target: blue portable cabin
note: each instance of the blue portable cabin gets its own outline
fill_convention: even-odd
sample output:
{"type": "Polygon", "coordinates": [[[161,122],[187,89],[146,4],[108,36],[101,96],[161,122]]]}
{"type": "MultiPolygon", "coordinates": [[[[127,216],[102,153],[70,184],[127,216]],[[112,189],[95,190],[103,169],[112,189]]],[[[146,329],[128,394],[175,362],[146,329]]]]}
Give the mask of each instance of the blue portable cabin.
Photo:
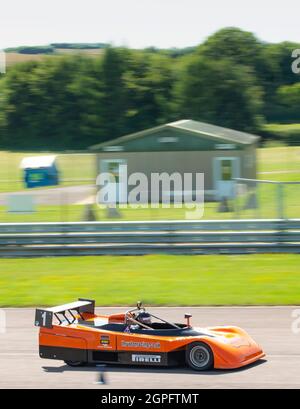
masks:
{"type": "Polygon", "coordinates": [[[25,186],[28,188],[34,188],[41,187],[54,186],[59,185],[59,173],[56,159],[58,158],[54,155],[49,156],[42,156],[28,157],[23,159],[21,163],[21,169],[23,169],[23,175],[25,186]]]}

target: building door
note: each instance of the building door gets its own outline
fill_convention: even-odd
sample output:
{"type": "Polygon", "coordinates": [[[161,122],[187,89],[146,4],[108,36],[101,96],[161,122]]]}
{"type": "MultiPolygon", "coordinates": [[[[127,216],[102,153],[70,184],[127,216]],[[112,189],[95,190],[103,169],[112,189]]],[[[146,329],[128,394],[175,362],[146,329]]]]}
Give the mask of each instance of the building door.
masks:
{"type": "Polygon", "coordinates": [[[240,177],[240,159],[236,157],[220,157],[214,159],[214,182],[216,198],[218,200],[225,198],[229,199],[234,197],[234,188],[235,184],[234,179],[240,177]]]}
{"type": "Polygon", "coordinates": [[[105,173],[108,175],[107,180],[107,189],[109,196],[113,199],[111,204],[118,203],[127,203],[127,161],[122,159],[108,159],[101,161],[101,173],[105,173]]]}

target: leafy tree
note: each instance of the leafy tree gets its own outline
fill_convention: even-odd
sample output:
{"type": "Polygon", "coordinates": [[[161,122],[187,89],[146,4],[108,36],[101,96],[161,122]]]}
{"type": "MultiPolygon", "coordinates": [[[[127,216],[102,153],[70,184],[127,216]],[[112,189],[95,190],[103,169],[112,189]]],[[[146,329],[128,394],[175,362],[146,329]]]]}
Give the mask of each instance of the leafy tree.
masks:
{"type": "Polygon", "coordinates": [[[2,97],[2,145],[10,148],[51,149],[80,149],[113,138],[167,121],[173,81],[172,72],[168,58],[160,55],[133,52],[123,49],[108,48],[102,57],[93,59],[80,56],[65,56],[46,59],[40,62],[33,62],[14,66],[2,81],[1,93],[2,97]]]}
{"type": "Polygon", "coordinates": [[[263,103],[261,107],[261,114],[271,120],[282,120],[281,106],[277,103],[277,89],[283,85],[289,85],[299,81],[299,77],[295,76],[291,69],[292,59],[291,57],[293,49],[300,48],[299,44],[289,42],[285,42],[278,44],[269,44],[259,41],[252,33],[241,30],[237,28],[225,28],[220,30],[209,38],[204,44],[199,47],[198,52],[207,57],[216,60],[224,58],[232,60],[233,64],[246,66],[252,69],[256,83],[264,90],[263,103]]]}
{"type": "MultiPolygon", "coordinates": [[[[7,73],[1,85],[1,93],[3,97],[3,109],[6,119],[6,139],[7,147],[14,149],[23,148],[48,149],[69,147],[74,141],[78,140],[77,136],[80,132],[80,110],[76,96],[73,91],[72,84],[76,75],[80,75],[81,61],[78,57],[63,57],[54,59],[47,59],[39,63],[32,62],[16,66],[7,73]]],[[[75,142],[74,148],[78,147],[75,142]]]]}
{"type": "Polygon", "coordinates": [[[231,128],[252,132],[256,130],[260,124],[260,116],[262,101],[262,90],[255,84],[255,78],[249,69],[241,65],[233,65],[231,61],[227,59],[215,60],[209,59],[202,56],[195,56],[189,60],[178,84],[176,92],[178,103],[178,113],[180,117],[185,117],[208,122],[231,128]]]}
{"type": "Polygon", "coordinates": [[[231,59],[235,64],[240,65],[250,66],[258,73],[263,62],[263,44],[251,33],[233,27],[229,27],[220,30],[208,38],[203,44],[199,46],[198,51],[200,54],[208,58],[217,60],[222,59],[231,59]]]}
{"type": "Polygon", "coordinates": [[[128,57],[128,68],[124,77],[126,88],[126,130],[129,132],[136,131],[160,124],[169,120],[170,106],[170,100],[172,96],[172,89],[174,79],[169,58],[158,54],[152,55],[142,53],[140,54],[130,53],[128,57]]]}
{"type": "MultiPolygon", "coordinates": [[[[300,46],[294,43],[266,44],[257,39],[253,34],[234,28],[225,28],[212,35],[201,46],[182,49],[159,50],[153,47],[143,50],[135,50],[107,47],[101,55],[90,57],[79,55],[50,56],[38,61],[19,64],[9,68],[8,73],[0,78],[0,146],[4,149],[83,149],[94,144],[177,119],[188,118],[209,122],[232,128],[258,133],[264,118],[277,122],[299,121],[299,92],[300,76],[291,72],[292,51],[300,46]]],[[[82,48],[84,44],[64,44],[72,48],[82,48]]],[[[90,44],[91,48],[103,46],[100,44],[90,44]]]]}
{"type": "Polygon", "coordinates": [[[286,120],[293,122],[300,122],[300,82],[299,82],[292,85],[288,85],[280,87],[277,93],[278,103],[284,111],[285,116],[286,120]]]}
{"type": "Polygon", "coordinates": [[[293,63],[292,54],[293,50],[300,48],[300,44],[288,42],[284,42],[279,44],[270,44],[265,46],[264,54],[266,59],[269,63],[270,69],[268,73],[265,77],[265,81],[266,103],[264,112],[269,121],[280,122],[284,122],[289,118],[286,118],[286,111],[283,107],[278,96],[278,89],[283,86],[292,85],[300,82],[300,76],[292,72],[292,61],[293,63]]]}
{"type": "Polygon", "coordinates": [[[99,79],[101,83],[102,96],[99,108],[99,113],[103,119],[101,132],[102,140],[108,140],[120,136],[124,127],[125,120],[126,98],[124,77],[127,67],[127,51],[110,47],[105,52],[101,65],[99,75],[99,79]]]}

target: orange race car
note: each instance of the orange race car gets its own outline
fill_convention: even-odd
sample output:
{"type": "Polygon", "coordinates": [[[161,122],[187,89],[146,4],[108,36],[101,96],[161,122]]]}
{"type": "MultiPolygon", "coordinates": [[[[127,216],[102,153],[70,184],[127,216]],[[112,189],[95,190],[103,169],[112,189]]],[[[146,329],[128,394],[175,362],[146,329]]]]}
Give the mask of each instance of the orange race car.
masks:
{"type": "Polygon", "coordinates": [[[36,310],[35,326],[40,327],[39,342],[39,352],[40,358],[62,360],[70,366],[80,366],[101,363],[165,367],[185,364],[197,371],[205,371],[213,368],[224,369],[234,369],[250,364],[264,357],[264,353],[258,344],[243,330],[237,327],[225,327],[193,328],[190,324],[191,315],[185,314],[186,324],[168,322],[151,314],[139,302],[136,308],[123,314],[103,315],[95,315],[95,301],[79,299],[79,301],[69,304],[52,308],[36,310]]]}

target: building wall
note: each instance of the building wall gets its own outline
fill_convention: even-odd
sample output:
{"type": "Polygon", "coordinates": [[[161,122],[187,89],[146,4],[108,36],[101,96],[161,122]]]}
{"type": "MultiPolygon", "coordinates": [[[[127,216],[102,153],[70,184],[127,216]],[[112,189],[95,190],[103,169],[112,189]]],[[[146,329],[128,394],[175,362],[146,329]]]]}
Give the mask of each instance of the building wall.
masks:
{"type": "Polygon", "coordinates": [[[240,177],[247,178],[256,178],[256,145],[246,147],[242,150],[236,151],[227,150],[223,151],[203,151],[149,152],[99,152],[97,155],[97,175],[103,170],[101,163],[106,160],[126,160],[127,162],[129,175],[136,172],[142,172],[150,179],[153,172],[161,173],[166,172],[170,174],[177,172],[183,175],[185,173],[191,173],[195,174],[196,172],[205,174],[205,191],[210,194],[214,189],[214,158],[221,157],[235,157],[240,159],[240,177]]]}

